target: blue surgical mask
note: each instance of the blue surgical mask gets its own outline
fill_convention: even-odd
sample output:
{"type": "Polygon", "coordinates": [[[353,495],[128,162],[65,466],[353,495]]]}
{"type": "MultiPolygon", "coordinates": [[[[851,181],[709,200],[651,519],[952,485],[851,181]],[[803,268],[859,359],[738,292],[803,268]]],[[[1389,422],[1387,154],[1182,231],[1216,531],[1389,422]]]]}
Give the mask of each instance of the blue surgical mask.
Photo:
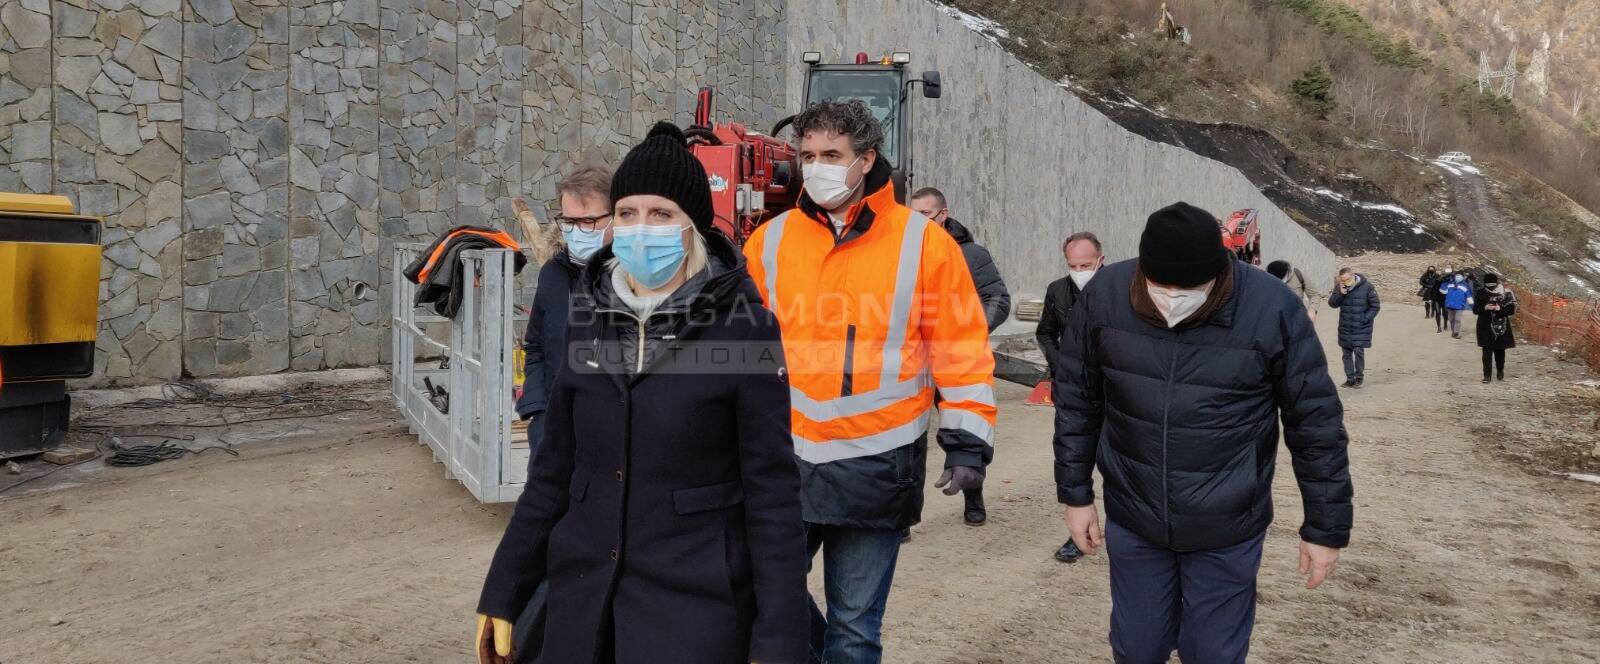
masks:
{"type": "Polygon", "coordinates": [[[655,289],[670,281],[682,263],[686,252],[683,240],[684,226],[653,226],[640,224],[614,227],[613,251],[623,269],[645,288],[655,289]]]}
{"type": "Polygon", "coordinates": [[[570,230],[562,231],[564,241],[571,256],[579,261],[586,261],[605,245],[605,229],[584,230],[575,226],[570,230]]]}

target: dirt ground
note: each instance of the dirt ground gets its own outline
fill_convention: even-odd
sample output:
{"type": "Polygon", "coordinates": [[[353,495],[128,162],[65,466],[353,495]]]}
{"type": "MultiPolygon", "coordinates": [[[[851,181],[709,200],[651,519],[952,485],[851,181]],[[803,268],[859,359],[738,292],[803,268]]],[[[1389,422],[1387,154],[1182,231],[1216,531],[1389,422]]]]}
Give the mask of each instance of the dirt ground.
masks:
{"type": "MultiPolygon", "coordinates": [[[[314,421],[270,442],[242,445],[239,458],[210,454],[142,469],[85,471],[66,488],[42,486],[0,501],[0,663],[195,662],[468,663],[472,611],[487,563],[510,507],[478,505],[382,407],[314,421]]],[[[1285,663],[1600,662],[1600,486],[1549,474],[1594,463],[1592,451],[1572,459],[1544,454],[1555,437],[1592,447],[1598,434],[1581,431],[1584,372],[1541,348],[1525,346],[1511,352],[1507,383],[1479,385],[1477,348],[1437,333],[1398,285],[1408,268],[1375,258],[1355,260],[1387,293],[1365,390],[1345,393],[1357,503],[1354,540],[1328,586],[1309,592],[1294,572],[1298,500],[1286,454],[1279,457],[1278,515],[1266,543],[1252,661],[1285,663]]],[[[990,524],[976,529],[959,523],[960,500],[930,493],[924,521],[902,555],[886,626],[887,662],[956,664],[1107,661],[1108,582],[1104,555],[1063,566],[1049,557],[1065,536],[1050,474],[1051,410],[1021,405],[1025,389],[1003,386],[996,461],[989,474],[990,524]]],[[[1334,315],[1325,310],[1318,327],[1331,340],[1334,315]]]]}

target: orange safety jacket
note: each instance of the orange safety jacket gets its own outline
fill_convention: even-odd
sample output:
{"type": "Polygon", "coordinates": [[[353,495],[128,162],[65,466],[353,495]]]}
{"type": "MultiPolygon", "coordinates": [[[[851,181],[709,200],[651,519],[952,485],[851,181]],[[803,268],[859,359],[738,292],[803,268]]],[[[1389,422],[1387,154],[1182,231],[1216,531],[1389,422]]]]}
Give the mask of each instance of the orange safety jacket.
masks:
{"type": "Polygon", "coordinates": [[[994,359],[988,344],[986,316],[958,244],[937,225],[895,201],[887,165],[880,161],[866,177],[869,195],[845,213],[846,226],[837,233],[827,215],[804,195],[800,206],[758,227],[744,246],[753,280],[780,323],[790,383],[792,434],[802,472],[804,509],[807,522],[863,527],[905,527],[919,520],[927,434],[938,394],[939,443],[946,451],[946,466],[984,467],[991,458],[996,411],[993,383],[994,359]]]}

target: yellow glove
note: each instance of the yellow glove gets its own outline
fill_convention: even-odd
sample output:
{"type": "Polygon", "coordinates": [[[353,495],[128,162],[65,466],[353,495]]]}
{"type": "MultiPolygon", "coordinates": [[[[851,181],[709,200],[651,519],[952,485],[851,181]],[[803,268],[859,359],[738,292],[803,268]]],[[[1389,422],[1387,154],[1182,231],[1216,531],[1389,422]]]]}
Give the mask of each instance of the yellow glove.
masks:
{"type": "Polygon", "coordinates": [[[513,627],[511,622],[500,618],[494,618],[479,613],[476,617],[476,636],[474,642],[479,664],[511,664],[513,655],[512,640],[513,627]]]}

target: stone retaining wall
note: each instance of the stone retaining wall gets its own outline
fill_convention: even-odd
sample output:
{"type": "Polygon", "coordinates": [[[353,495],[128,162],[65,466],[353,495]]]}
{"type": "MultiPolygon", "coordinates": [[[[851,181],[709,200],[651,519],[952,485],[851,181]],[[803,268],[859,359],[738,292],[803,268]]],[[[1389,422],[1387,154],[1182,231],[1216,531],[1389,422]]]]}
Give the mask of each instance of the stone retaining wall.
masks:
{"type": "Polygon", "coordinates": [[[769,127],[784,104],[784,0],[0,0],[0,191],[57,192],[73,198],[82,212],[106,217],[96,385],[369,365],[386,362],[390,247],[393,241],[424,241],[459,223],[510,227],[510,198],[524,195],[538,207],[553,198],[553,183],[575,154],[590,153],[614,162],[658,118],[688,122],[699,85],[717,85],[721,114],[769,127]]]}
{"type": "MultiPolygon", "coordinates": [[[[915,101],[916,186],[936,186],[947,194],[952,211],[993,254],[1016,301],[1019,296],[1042,297],[1048,282],[1066,275],[1060,242],[1074,231],[1091,230],[1101,238],[1109,261],[1136,257],[1139,235],[1149,212],[1182,199],[1222,216],[1240,208],[1259,208],[1264,230],[1266,260],[1284,258],[1295,264],[1325,293],[1336,269],[1333,254],[1269,201],[1236,169],[1176,147],[1152,142],[1125,130],[1056,84],[1035,72],[983,34],[976,32],[954,11],[926,0],[793,0],[788,23],[790,59],[798,61],[803,51],[822,51],[825,61],[846,61],[859,50],[878,55],[896,51],[911,51],[914,70],[937,69],[944,75],[944,99],[915,101]]],[[[799,99],[801,79],[796,75],[789,80],[791,98],[799,99]]]]}

